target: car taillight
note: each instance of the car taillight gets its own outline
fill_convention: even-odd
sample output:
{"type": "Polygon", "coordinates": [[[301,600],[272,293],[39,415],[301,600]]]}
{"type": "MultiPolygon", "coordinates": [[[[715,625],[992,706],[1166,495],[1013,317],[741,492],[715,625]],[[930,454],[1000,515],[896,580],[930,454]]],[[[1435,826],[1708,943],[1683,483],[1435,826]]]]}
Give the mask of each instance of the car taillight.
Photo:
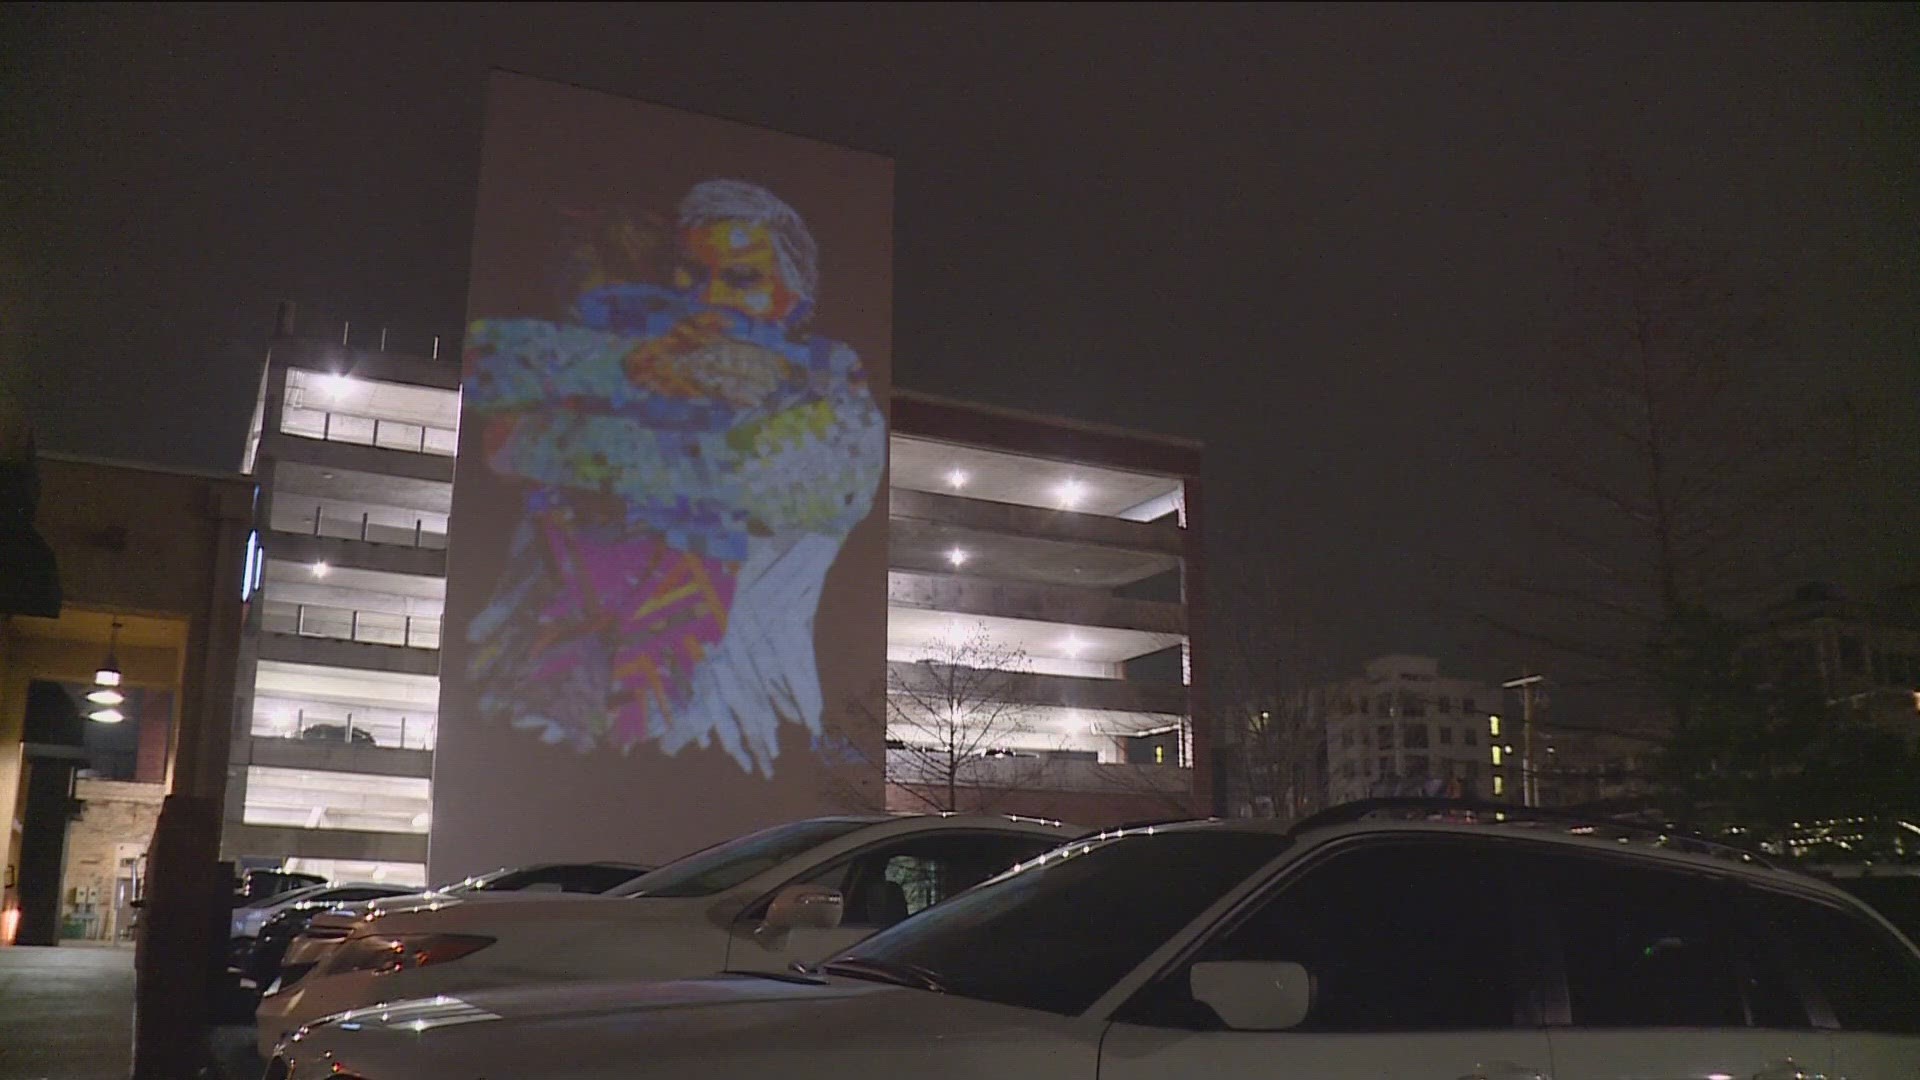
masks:
{"type": "Polygon", "coordinates": [[[477,935],[443,934],[403,934],[399,935],[368,935],[349,939],[340,946],[326,968],[327,974],[361,971],[388,973],[457,960],[493,944],[496,939],[477,935]]]}

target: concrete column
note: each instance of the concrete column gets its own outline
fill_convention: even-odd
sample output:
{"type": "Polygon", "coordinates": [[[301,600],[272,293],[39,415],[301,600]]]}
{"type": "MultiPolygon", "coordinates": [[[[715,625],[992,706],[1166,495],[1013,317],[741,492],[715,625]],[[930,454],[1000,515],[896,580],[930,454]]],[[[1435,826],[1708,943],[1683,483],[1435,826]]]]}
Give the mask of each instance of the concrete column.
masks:
{"type": "Polygon", "coordinates": [[[243,624],[239,586],[254,509],[253,485],[232,485],[210,490],[205,512],[206,527],[211,531],[209,579],[214,585],[190,624],[182,674],[181,705],[170,794],[163,803],[150,855],[147,900],[137,947],[133,1077],[137,1080],[194,1076],[211,1061],[209,1033],[214,993],[224,974],[224,945],[232,884],[231,871],[219,862],[219,841],[235,701],[234,684],[243,624]]]}

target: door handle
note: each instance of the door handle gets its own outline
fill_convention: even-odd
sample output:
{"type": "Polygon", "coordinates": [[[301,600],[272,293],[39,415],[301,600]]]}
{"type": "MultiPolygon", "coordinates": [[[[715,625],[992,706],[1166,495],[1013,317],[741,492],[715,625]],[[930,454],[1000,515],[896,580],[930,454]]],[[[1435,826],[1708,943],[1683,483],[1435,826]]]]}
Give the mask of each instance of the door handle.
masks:
{"type": "Polygon", "coordinates": [[[1781,1063],[1767,1067],[1753,1075],[1753,1080],[1825,1080],[1824,1074],[1809,1072],[1803,1067],[1797,1064],[1791,1057],[1781,1063]]]}
{"type": "Polygon", "coordinates": [[[1543,1070],[1527,1066],[1504,1062],[1499,1062],[1486,1065],[1477,1065],[1473,1071],[1458,1078],[1458,1080],[1550,1080],[1549,1074],[1543,1070]]]}

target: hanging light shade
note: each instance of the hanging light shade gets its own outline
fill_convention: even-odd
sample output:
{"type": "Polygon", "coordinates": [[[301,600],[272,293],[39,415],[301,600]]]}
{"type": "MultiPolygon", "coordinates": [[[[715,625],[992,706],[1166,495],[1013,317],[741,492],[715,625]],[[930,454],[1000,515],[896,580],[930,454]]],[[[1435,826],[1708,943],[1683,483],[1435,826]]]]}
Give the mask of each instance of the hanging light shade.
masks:
{"type": "Polygon", "coordinates": [[[117,635],[122,623],[116,618],[112,623],[110,634],[110,641],[108,653],[100,668],[96,670],[94,680],[96,687],[115,688],[121,684],[122,676],[117,658],[117,635]]]}
{"type": "Polygon", "coordinates": [[[124,720],[124,715],[117,707],[125,701],[124,695],[118,688],[123,681],[117,658],[117,636],[122,623],[116,618],[112,623],[108,653],[94,676],[95,689],[87,694],[87,701],[100,707],[89,713],[89,720],[107,724],[118,724],[124,720]]]}

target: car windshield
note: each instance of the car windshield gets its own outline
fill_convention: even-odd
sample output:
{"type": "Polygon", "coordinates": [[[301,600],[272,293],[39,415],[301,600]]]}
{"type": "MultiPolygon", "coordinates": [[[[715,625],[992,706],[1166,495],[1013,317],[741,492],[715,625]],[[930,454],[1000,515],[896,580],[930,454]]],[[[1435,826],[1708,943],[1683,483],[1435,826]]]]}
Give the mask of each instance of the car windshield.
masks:
{"type": "Polygon", "coordinates": [[[1019,1007],[1077,1016],[1200,913],[1285,849],[1288,839],[1279,833],[1225,830],[1177,830],[1085,841],[1053,852],[888,929],[822,965],[827,973],[896,982],[1019,1007]]]}
{"type": "Polygon", "coordinates": [[[451,891],[521,891],[537,886],[557,886],[562,893],[602,893],[639,876],[643,871],[638,867],[613,864],[566,864],[497,871],[454,887],[451,891]]]}
{"type": "Polygon", "coordinates": [[[715,845],[670,863],[611,891],[608,895],[644,897],[699,897],[717,894],[787,860],[804,851],[876,823],[870,818],[823,818],[802,821],[766,829],[715,845]]]}

